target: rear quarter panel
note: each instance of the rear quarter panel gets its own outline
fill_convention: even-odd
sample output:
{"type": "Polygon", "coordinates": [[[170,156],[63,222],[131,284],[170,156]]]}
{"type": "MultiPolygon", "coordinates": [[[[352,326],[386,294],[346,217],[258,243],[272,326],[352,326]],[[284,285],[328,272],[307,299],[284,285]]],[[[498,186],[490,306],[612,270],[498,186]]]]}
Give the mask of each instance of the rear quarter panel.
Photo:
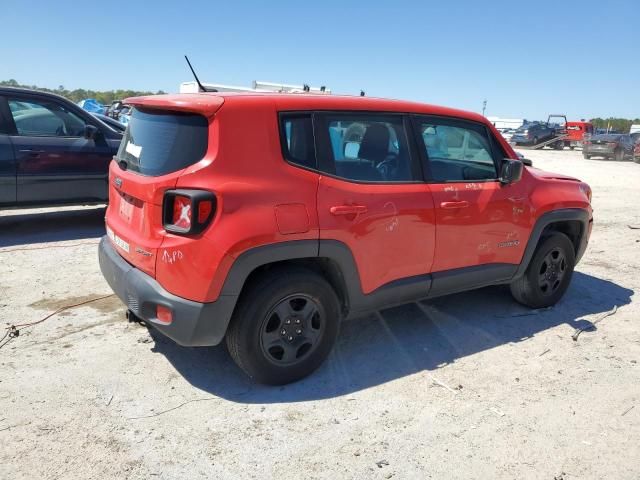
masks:
{"type": "Polygon", "coordinates": [[[209,161],[186,168],[178,180],[176,188],[193,188],[214,191],[217,199],[217,209],[212,225],[197,238],[167,234],[157,260],[157,279],[170,292],[196,301],[209,302],[217,299],[225,279],[235,259],[244,252],[254,247],[286,241],[319,239],[316,202],[319,174],[289,165],[283,158],[279,141],[277,113],[273,102],[256,102],[246,97],[237,97],[226,101],[224,106],[217,112],[210,131],[209,161]]]}

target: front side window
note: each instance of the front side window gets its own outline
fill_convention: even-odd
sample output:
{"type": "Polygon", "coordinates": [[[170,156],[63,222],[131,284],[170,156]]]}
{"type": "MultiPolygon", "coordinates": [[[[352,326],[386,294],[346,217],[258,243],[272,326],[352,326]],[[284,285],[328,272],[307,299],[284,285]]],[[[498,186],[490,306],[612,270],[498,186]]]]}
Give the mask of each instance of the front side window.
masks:
{"type": "Polygon", "coordinates": [[[401,117],[389,117],[377,115],[364,115],[358,114],[332,115],[327,114],[322,124],[329,141],[329,153],[331,157],[327,163],[333,171],[328,172],[344,179],[357,181],[389,183],[415,180],[408,148],[407,137],[401,117]]]}
{"type": "Polygon", "coordinates": [[[444,121],[418,121],[420,136],[428,158],[429,169],[432,180],[445,182],[450,181],[460,181],[489,180],[498,178],[491,146],[484,126],[444,121]]]}
{"type": "Polygon", "coordinates": [[[46,136],[69,137],[83,137],[85,129],[85,122],[79,117],[62,106],[55,103],[18,100],[9,99],[8,103],[16,128],[18,135],[25,136],[46,136]]]}

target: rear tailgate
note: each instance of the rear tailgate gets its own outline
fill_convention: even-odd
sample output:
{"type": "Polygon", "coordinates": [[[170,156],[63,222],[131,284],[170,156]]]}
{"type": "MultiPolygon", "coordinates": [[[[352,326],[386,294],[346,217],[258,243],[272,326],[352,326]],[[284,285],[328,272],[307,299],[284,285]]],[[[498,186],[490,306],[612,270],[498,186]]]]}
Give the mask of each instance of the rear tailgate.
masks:
{"type": "Polygon", "coordinates": [[[110,164],[109,181],[109,202],[106,215],[107,233],[116,247],[118,253],[130,263],[151,276],[155,275],[156,252],[160,247],[165,234],[162,225],[162,202],[164,191],[174,188],[181,171],[160,177],[146,177],[130,171],[122,170],[114,160],[110,164]]]}
{"type": "Polygon", "coordinates": [[[121,256],[136,267],[155,278],[157,253],[166,235],[162,222],[162,205],[165,192],[174,188],[184,169],[206,158],[209,141],[209,125],[215,112],[223,103],[223,98],[206,95],[171,95],[127,99],[127,103],[134,104],[132,116],[117,154],[111,163],[109,174],[109,203],[106,216],[107,234],[121,256]]]}

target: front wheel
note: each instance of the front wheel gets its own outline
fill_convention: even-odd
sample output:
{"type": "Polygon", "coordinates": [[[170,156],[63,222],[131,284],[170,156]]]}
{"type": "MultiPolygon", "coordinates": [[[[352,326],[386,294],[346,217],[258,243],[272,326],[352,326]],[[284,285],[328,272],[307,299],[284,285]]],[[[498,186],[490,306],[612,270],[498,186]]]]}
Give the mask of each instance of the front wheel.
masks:
{"type": "Polygon", "coordinates": [[[619,149],[615,151],[614,157],[615,161],[623,161],[624,159],[624,151],[623,149],[619,149]]]}
{"type": "Polygon", "coordinates": [[[324,278],[310,270],[297,268],[293,269],[276,269],[264,275],[251,285],[243,295],[231,321],[226,338],[229,353],[241,369],[258,382],[271,385],[280,385],[294,382],[308,375],[321,365],[330,353],[338,334],[340,318],[340,305],[334,290],[324,278]]]}
{"type": "Polygon", "coordinates": [[[541,240],[528,267],[523,276],[511,283],[510,287],[513,297],[520,303],[533,308],[542,308],[556,304],[564,294],[569,285],[575,265],[575,253],[573,244],[565,234],[554,232],[541,240]]]}

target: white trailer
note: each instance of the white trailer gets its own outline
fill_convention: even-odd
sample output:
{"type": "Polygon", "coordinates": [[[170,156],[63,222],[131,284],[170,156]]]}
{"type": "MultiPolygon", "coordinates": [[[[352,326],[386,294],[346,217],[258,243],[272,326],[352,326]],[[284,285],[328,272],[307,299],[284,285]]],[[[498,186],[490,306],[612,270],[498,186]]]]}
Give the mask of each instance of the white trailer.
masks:
{"type": "MultiPolygon", "coordinates": [[[[324,86],[318,87],[314,87],[307,85],[281,84],[271,82],[253,81],[251,87],[246,87],[208,83],[202,83],[207,90],[215,90],[221,92],[263,92],[267,93],[271,92],[284,93],[303,93],[326,94],[330,94],[332,91],[324,86]]],[[[179,93],[196,93],[200,90],[196,81],[189,81],[180,83],[179,93]]]]}
{"type": "Polygon", "coordinates": [[[516,129],[520,127],[525,123],[524,119],[503,118],[490,116],[486,118],[498,129],[516,129]]]}

